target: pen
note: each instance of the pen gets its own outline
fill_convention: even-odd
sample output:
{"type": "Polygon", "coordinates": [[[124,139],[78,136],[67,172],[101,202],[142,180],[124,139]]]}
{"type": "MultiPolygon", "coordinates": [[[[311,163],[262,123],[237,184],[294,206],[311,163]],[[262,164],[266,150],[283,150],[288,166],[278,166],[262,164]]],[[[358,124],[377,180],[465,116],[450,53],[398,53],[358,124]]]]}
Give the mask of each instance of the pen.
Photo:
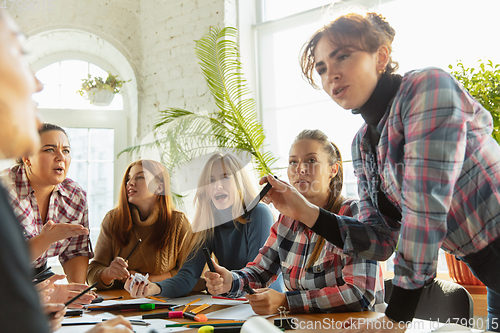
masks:
{"type": "Polygon", "coordinates": [[[159,301],[165,303],[166,301],[162,299],[158,298],[154,296],[148,296],[148,298],[154,300],[159,301]]]}
{"type": "Polygon", "coordinates": [[[129,261],[128,260],[133,253],[142,241],[140,238],[129,254],[126,258],[125,261],[129,261]]]}
{"type": "MultiPolygon", "coordinates": [[[[143,326],[147,326],[151,325],[150,323],[140,320],[129,320],[129,322],[133,325],[143,326]]],[[[106,321],[111,319],[102,319],[102,321],[106,321]]]]}
{"type": "Polygon", "coordinates": [[[50,267],[47,267],[43,270],[37,274],[32,278],[32,280],[36,280],[45,273],[53,267],[48,266],[50,267]]]}
{"type": "Polygon", "coordinates": [[[212,298],[217,299],[231,300],[242,301],[249,301],[245,298],[232,298],[220,296],[212,296],[212,298]]]}

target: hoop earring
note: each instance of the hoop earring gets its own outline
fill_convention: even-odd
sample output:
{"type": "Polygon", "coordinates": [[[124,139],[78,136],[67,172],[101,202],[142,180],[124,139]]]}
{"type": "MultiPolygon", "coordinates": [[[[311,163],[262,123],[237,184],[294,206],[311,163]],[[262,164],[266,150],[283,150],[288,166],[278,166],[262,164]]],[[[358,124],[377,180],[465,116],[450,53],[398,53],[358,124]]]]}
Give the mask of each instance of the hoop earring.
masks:
{"type": "Polygon", "coordinates": [[[32,173],[31,166],[30,165],[26,165],[26,171],[28,175],[31,175],[32,173]]]}

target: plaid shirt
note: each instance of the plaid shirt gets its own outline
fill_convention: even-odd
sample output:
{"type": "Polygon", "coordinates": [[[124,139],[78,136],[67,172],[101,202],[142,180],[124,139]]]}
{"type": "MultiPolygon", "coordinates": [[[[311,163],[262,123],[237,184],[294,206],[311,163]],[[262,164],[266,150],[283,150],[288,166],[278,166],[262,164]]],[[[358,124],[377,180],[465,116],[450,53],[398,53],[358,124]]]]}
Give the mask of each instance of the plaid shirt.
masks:
{"type": "MultiPolygon", "coordinates": [[[[4,180],[7,184],[10,203],[16,216],[22,225],[25,237],[29,239],[39,234],[43,226],[38,205],[32,188],[28,180],[24,167],[17,165],[2,172],[4,180]]],[[[89,229],[87,201],[85,192],[77,183],[67,177],[62,183],[56,185],[50,197],[46,220],[51,220],[56,223],[78,223],[89,229]]],[[[59,261],[63,264],[68,260],[78,256],[85,256],[92,258],[93,255],[90,249],[89,236],[85,235],[66,239],[58,241],[52,244],[47,251],[40,256],[34,263],[35,268],[43,267],[49,257],[59,256],[59,261]]]]}
{"type": "Polygon", "coordinates": [[[371,151],[366,126],[362,127],[353,141],[352,153],[355,172],[357,176],[360,201],[360,213],[358,219],[367,226],[361,229],[358,222],[340,217],[339,224],[345,243],[344,252],[368,259],[386,260],[393,251],[399,238],[395,259],[395,273],[394,284],[405,289],[415,289],[421,287],[436,274],[438,251],[440,247],[453,254],[461,256],[477,252],[500,236],[500,146],[491,138],[492,126],[492,117],[451,75],[437,68],[407,72],[392,103],[376,128],[381,135],[377,150],[377,161],[371,151]],[[402,213],[400,231],[397,223],[382,215],[377,208],[377,191],[379,187],[377,174],[379,174],[383,191],[387,197],[402,213]]]}
{"type": "MultiPolygon", "coordinates": [[[[259,288],[269,286],[281,271],[286,286],[289,291],[285,292],[291,313],[310,312],[344,312],[370,310],[377,304],[383,303],[383,278],[381,269],[376,261],[357,259],[344,255],[341,250],[330,243],[326,242],[318,258],[310,267],[306,268],[308,259],[312,254],[319,236],[300,222],[281,215],[271,229],[270,235],[254,261],[241,270],[232,271],[233,279],[232,289],[228,294],[229,298],[244,295],[243,286],[247,284],[254,288],[259,288]]],[[[353,210],[357,212],[357,201],[345,200],[340,210],[339,215],[352,215],[353,210]]]]}

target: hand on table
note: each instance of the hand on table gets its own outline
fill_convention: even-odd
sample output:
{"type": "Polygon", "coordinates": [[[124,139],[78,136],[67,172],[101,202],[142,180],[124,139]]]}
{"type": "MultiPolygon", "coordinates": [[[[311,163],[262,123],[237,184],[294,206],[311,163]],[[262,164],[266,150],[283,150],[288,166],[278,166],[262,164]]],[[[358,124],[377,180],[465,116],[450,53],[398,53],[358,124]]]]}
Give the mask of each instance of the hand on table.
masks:
{"type": "Polygon", "coordinates": [[[232,286],[232,275],[230,271],[212,261],[216,270],[215,274],[214,272],[206,271],[204,274],[206,283],[206,287],[209,293],[213,295],[218,295],[226,293],[230,291],[232,286]]]}
{"type": "Polygon", "coordinates": [[[402,321],[401,323],[392,321],[390,318],[384,315],[375,319],[368,319],[350,318],[344,322],[345,329],[340,332],[344,333],[367,332],[377,333],[390,332],[406,332],[407,327],[402,321]]]}
{"type": "Polygon", "coordinates": [[[278,308],[283,306],[288,310],[289,306],[286,298],[286,294],[267,288],[262,288],[260,289],[255,289],[256,294],[247,294],[246,297],[251,305],[254,312],[259,315],[270,315],[278,313],[278,308]]]}
{"type": "Polygon", "coordinates": [[[52,243],[72,237],[76,236],[85,235],[89,235],[89,230],[84,227],[80,224],[60,223],[55,223],[51,220],[48,220],[42,228],[40,235],[48,240],[52,243]]]}
{"type": "Polygon", "coordinates": [[[132,326],[129,321],[124,318],[124,317],[119,315],[114,318],[98,324],[85,333],[132,333],[132,326]],[[124,326],[118,327],[115,327],[120,324],[124,326]]]}
{"type": "Polygon", "coordinates": [[[66,312],[66,308],[63,303],[56,304],[52,303],[48,303],[43,305],[44,309],[44,312],[48,315],[50,315],[50,313],[55,312],[54,316],[49,317],[51,329],[53,332],[58,330],[60,328],[66,312]]]}
{"type": "Polygon", "coordinates": [[[319,208],[310,203],[305,197],[300,194],[296,188],[281,180],[275,178],[271,175],[261,177],[259,184],[270,183],[273,187],[264,197],[262,201],[267,204],[273,203],[274,207],[282,214],[305,224],[309,227],[312,227],[315,223],[319,215],[319,208]]]}

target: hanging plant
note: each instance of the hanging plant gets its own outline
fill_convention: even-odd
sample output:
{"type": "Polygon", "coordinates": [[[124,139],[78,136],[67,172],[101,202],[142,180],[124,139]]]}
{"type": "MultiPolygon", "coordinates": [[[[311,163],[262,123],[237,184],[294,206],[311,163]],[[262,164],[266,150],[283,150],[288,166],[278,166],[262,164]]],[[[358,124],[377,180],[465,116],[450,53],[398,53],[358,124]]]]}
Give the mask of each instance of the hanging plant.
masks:
{"type": "Polygon", "coordinates": [[[82,84],[81,89],[76,92],[85,97],[90,101],[91,105],[92,104],[100,106],[106,106],[110,104],[113,99],[115,94],[121,93],[121,89],[124,83],[131,81],[131,80],[126,81],[118,79],[118,75],[114,75],[108,72],[108,76],[105,80],[101,77],[92,77],[89,73],[87,78],[82,80],[82,84]]]}

